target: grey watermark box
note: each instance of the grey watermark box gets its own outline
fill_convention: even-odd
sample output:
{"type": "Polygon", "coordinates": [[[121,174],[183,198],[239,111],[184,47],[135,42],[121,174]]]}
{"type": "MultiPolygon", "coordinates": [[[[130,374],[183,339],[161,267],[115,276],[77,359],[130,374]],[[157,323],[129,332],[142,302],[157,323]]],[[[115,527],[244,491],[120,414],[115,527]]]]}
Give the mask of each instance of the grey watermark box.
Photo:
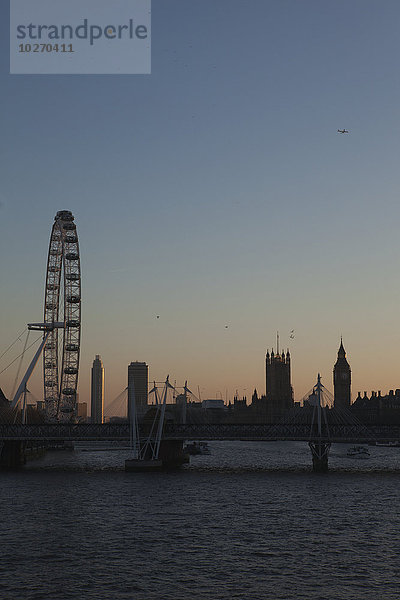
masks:
{"type": "Polygon", "coordinates": [[[151,74],[151,0],[10,0],[10,73],[15,74],[151,74]]]}

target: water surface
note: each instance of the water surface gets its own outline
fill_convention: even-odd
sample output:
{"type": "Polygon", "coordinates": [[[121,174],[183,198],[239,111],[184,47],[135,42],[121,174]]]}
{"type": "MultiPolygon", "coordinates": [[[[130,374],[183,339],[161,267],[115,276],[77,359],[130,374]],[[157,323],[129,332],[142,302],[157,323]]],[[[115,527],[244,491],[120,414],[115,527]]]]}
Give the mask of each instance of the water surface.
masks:
{"type": "Polygon", "coordinates": [[[126,451],[53,453],[31,463],[20,473],[1,473],[2,557],[1,599],[52,600],[84,599],[203,600],[216,599],[289,600],[398,600],[400,585],[398,570],[400,515],[399,497],[400,469],[400,449],[370,447],[371,458],[367,460],[348,459],[345,445],[333,446],[330,459],[331,472],[324,475],[311,473],[311,453],[305,443],[210,442],[211,456],[192,457],[191,465],[180,471],[158,474],[124,473],[123,464],[126,451]]]}

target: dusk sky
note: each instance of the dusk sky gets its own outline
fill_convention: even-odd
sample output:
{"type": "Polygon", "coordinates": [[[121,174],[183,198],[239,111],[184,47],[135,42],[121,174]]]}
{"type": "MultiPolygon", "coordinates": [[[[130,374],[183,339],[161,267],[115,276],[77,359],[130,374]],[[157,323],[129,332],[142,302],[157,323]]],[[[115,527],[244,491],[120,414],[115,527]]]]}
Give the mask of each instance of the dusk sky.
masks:
{"type": "MultiPolygon", "coordinates": [[[[79,400],[90,402],[90,370],[95,354],[100,354],[106,370],[106,403],[110,403],[127,385],[127,365],[135,360],[148,362],[151,380],[169,378],[207,397],[265,392],[265,350],[276,346],[276,330],[280,332],[281,347],[290,348],[295,399],[300,400],[321,373],[324,385],[332,391],[332,371],[342,334],[352,372],[352,399],[360,391],[400,389],[400,279],[398,275],[400,208],[400,77],[399,0],[152,0],[152,75],[9,75],[9,3],[0,3],[1,52],[0,57],[1,114],[0,157],[0,260],[1,268],[0,355],[30,321],[42,321],[46,262],[50,232],[56,211],[67,209],[74,213],[80,242],[82,277],[82,334],[79,400]],[[348,128],[349,134],[337,134],[337,128],[348,128]]],[[[42,397],[41,363],[29,386],[38,400],[42,397]]],[[[0,387],[9,394],[16,373],[11,369],[0,375],[0,387]]],[[[0,361],[0,372],[7,363],[7,356],[0,361]]]]}

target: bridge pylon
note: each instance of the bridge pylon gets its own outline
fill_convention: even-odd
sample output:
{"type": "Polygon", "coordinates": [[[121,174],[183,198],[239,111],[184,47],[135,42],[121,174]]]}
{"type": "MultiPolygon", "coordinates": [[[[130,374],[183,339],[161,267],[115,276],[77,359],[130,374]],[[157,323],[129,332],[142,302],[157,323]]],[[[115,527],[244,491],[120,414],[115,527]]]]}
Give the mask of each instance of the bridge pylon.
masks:
{"type": "Polygon", "coordinates": [[[137,422],[137,416],[135,406],[135,396],[133,387],[130,394],[131,400],[131,407],[130,411],[131,419],[131,443],[132,457],[125,459],[125,470],[137,472],[146,471],[158,471],[170,466],[180,466],[185,460],[183,452],[183,441],[179,440],[165,440],[163,435],[164,431],[167,395],[169,389],[175,389],[169,382],[169,376],[167,376],[164,387],[161,403],[157,404],[155,413],[146,438],[141,440],[140,435],[140,429],[137,422]]]}
{"type": "Polygon", "coordinates": [[[323,473],[328,472],[328,456],[331,445],[329,433],[329,428],[325,409],[322,405],[322,387],[320,374],[318,374],[317,383],[313,390],[313,394],[310,396],[309,401],[314,407],[311,425],[309,445],[312,454],[313,470],[315,472],[323,473]]]}

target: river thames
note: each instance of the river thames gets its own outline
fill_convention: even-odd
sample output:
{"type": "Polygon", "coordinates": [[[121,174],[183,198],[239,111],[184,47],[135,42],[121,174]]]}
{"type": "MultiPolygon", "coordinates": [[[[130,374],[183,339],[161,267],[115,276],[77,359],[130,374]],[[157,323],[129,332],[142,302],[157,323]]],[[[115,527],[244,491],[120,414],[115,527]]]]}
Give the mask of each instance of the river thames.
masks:
{"type": "Polygon", "coordinates": [[[398,554],[400,546],[400,448],[369,447],[371,458],[363,460],[347,458],[347,445],[334,445],[331,449],[329,474],[314,474],[311,470],[311,455],[307,444],[299,442],[209,442],[211,455],[191,457],[191,464],[178,471],[156,474],[125,473],[123,467],[126,451],[84,451],[49,453],[41,459],[30,462],[21,472],[1,472],[2,540],[2,577],[0,583],[0,599],[5,600],[207,600],[211,599],[292,600],[398,600],[400,585],[398,554]]]}

